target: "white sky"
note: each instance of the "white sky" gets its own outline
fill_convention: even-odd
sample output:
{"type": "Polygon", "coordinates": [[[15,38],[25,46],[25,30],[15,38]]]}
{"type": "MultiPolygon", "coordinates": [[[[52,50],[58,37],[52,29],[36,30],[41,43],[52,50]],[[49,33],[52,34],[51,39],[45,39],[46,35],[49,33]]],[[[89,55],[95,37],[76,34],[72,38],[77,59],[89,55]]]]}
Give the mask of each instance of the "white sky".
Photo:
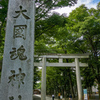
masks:
{"type": "Polygon", "coordinates": [[[66,13],[68,16],[70,12],[76,8],[83,4],[85,4],[86,7],[91,8],[95,8],[96,10],[97,3],[100,2],[100,0],[78,0],[77,4],[73,5],[75,6],[68,7],[60,8],[56,10],[53,10],[60,13],[61,14],[66,13]]]}

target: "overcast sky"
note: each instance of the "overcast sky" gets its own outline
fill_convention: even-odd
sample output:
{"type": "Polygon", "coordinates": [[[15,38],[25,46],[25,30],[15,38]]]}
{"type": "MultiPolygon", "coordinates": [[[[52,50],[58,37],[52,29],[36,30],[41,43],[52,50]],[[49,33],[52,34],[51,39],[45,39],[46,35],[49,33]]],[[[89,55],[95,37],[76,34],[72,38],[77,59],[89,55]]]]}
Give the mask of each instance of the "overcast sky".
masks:
{"type": "Polygon", "coordinates": [[[60,14],[66,13],[68,16],[70,12],[81,5],[84,4],[87,6],[85,7],[92,8],[96,8],[96,7],[98,3],[99,1],[100,3],[100,0],[78,0],[77,4],[73,5],[75,6],[69,7],[60,8],[54,11],[61,13],[60,14]]]}

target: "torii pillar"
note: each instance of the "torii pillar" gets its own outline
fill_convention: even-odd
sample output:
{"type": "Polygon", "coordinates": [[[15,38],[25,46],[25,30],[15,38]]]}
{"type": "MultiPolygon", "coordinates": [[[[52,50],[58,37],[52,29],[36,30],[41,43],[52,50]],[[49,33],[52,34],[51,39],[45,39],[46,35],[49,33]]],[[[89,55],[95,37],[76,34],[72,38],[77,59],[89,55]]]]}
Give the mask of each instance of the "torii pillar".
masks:
{"type": "Polygon", "coordinates": [[[79,60],[78,58],[75,58],[76,68],[76,76],[77,82],[78,94],[78,100],[82,100],[82,91],[81,78],[80,73],[79,60]]]}
{"type": "Polygon", "coordinates": [[[42,82],[41,87],[41,100],[46,100],[46,57],[43,57],[42,62],[43,62],[42,71],[42,81],[41,84],[42,82]]]}

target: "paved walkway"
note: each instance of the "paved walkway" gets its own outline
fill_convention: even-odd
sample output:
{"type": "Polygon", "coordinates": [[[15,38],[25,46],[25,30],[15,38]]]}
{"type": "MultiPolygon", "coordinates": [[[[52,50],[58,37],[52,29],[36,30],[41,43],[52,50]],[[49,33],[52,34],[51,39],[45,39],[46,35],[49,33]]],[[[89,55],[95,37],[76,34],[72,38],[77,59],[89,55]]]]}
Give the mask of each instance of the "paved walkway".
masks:
{"type": "MultiPolygon", "coordinates": [[[[99,100],[99,98],[98,94],[95,94],[95,96],[92,96],[92,98],[88,100],[99,100]]],[[[52,97],[47,96],[46,99],[47,100],[52,100],[52,97]]],[[[41,98],[41,95],[36,95],[38,94],[34,95],[41,98]]],[[[75,100],[79,100],[76,98],[72,99],[75,100]]],[[[55,98],[54,100],[59,100],[55,98]]],[[[69,100],[69,98],[65,99],[68,100],[69,100]]],[[[64,100],[64,99],[65,98],[61,99],[64,100]]]]}
{"type": "MultiPolygon", "coordinates": [[[[52,97],[46,96],[46,100],[52,100],[52,97]]],[[[34,96],[40,97],[41,99],[41,95],[34,94],[34,96]]],[[[53,100],[57,100],[59,99],[55,99],[53,100]]]]}

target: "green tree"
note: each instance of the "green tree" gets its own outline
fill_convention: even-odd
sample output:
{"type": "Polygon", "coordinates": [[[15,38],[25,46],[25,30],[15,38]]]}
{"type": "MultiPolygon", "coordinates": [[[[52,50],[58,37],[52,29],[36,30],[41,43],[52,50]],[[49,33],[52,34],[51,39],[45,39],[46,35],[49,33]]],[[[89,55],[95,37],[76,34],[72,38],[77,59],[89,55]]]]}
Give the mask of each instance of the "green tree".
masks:
{"type": "Polygon", "coordinates": [[[5,31],[6,19],[5,19],[7,16],[7,12],[8,2],[4,0],[1,0],[0,3],[0,60],[2,60],[3,56],[2,57],[4,48],[4,43],[5,31]],[[2,9],[1,7],[2,5],[2,9]]]}
{"type": "MultiPolygon", "coordinates": [[[[88,9],[83,5],[77,8],[73,11],[72,12],[71,14],[70,12],[69,18],[70,28],[69,28],[74,36],[78,36],[74,43],[75,45],[73,46],[77,47],[78,50],[81,50],[82,53],[87,53],[85,52],[91,53],[91,55],[89,61],[89,67],[93,70],[89,70],[92,72],[93,76],[93,77],[91,76],[90,75],[91,79],[94,77],[96,78],[94,79],[96,79],[99,86],[100,88],[100,67],[99,69],[100,64],[99,57],[100,59],[99,53],[100,49],[99,45],[100,45],[99,39],[100,37],[99,32],[100,34],[100,28],[99,30],[100,24],[99,25],[100,21],[99,10],[98,8],[97,10],[93,8],[89,9],[88,9]]],[[[99,7],[100,3],[99,2],[97,7],[99,7]]],[[[93,81],[91,80],[92,84],[89,85],[92,85],[93,83],[93,81]]],[[[88,82],[90,80],[89,78],[88,82]]],[[[88,72],[89,74],[89,71],[88,72]]],[[[99,90],[100,92],[100,89],[99,90]]],[[[100,96],[100,93],[99,94],[100,96]]]]}

